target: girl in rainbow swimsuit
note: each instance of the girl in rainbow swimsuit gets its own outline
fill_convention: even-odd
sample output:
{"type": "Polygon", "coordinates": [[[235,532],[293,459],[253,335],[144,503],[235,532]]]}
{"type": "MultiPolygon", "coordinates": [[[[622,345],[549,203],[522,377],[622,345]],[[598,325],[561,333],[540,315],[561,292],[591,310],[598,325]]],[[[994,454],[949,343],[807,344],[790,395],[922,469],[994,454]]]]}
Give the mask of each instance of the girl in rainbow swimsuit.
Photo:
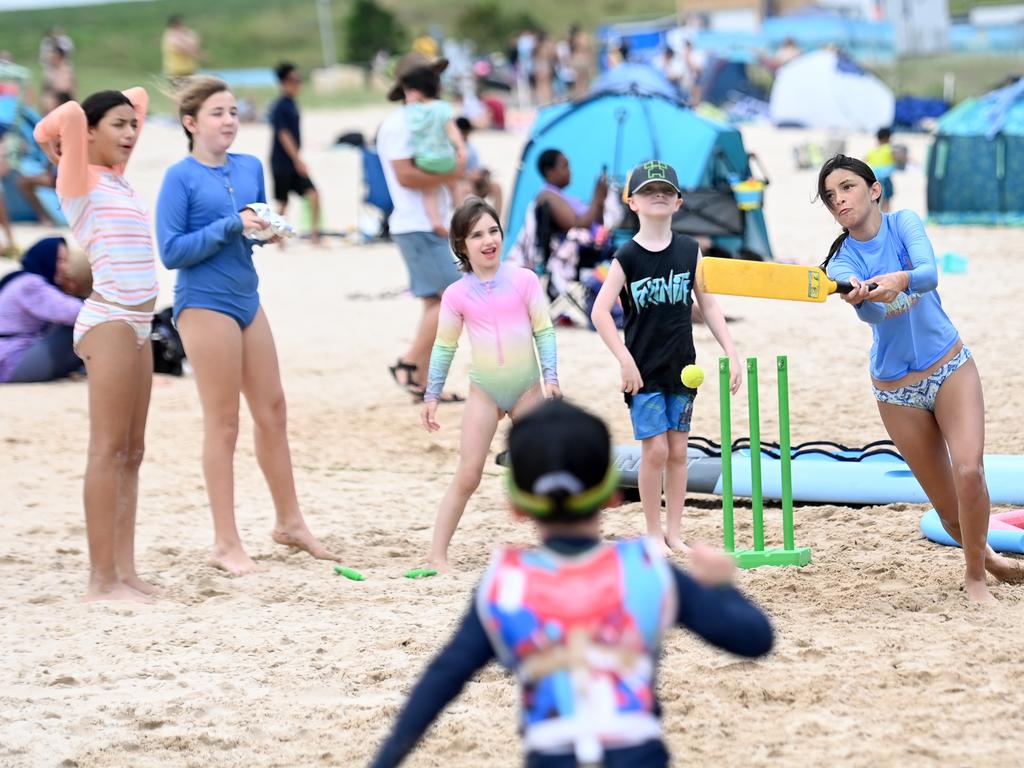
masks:
{"type": "Polygon", "coordinates": [[[468,331],[472,349],[471,387],[464,414],[458,470],[440,504],[435,523],[429,559],[432,568],[447,569],[447,548],[470,497],[480,483],[485,458],[500,419],[507,413],[514,420],[544,400],[540,372],[549,398],[561,398],[557,375],[555,334],[538,278],[532,271],[501,262],[503,232],[494,209],[480,198],[468,198],[452,215],[450,243],[465,276],[447,288],[442,297],[437,333],[430,360],[422,422],[429,433],[440,429],[435,412],[464,324],[468,331]]]}
{"type": "Polygon", "coordinates": [[[91,573],[85,599],[148,602],[159,589],[137,577],[134,561],[134,540],[139,471],[142,461],[153,370],[150,338],[153,309],[158,291],[150,219],[145,207],[123,174],[141,131],[149,100],[143,88],[124,91],[102,91],[91,95],[80,104],[71,101],[50,112],[34,129],[34,137],[58,168],[56,187],[61,206],[81,247],[86,251],[91,266],[93,289],[77,316],[73,333],[74,350],[84,362],[88,373],[90,433],[83,493],[91,573]]]}

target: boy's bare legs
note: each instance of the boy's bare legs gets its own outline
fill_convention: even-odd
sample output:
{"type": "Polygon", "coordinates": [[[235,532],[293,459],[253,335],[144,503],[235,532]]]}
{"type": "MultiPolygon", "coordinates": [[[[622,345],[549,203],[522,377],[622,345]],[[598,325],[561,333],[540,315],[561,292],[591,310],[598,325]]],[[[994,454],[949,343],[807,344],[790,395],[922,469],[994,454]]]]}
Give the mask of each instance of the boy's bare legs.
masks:
{"type": "Polygon", "coordinates": [[[501,415],[494,402],[478,387],[471,384],[464,411],[460,443],[460,451],[458,468],[440,503],[436,516],[429,557],[429,566],[443,571],[449,568],[447,550],[468,501],[479,485],[485,461],[501,415]]]}
{"type": "Polygon", "coordinates": [[[425,211],[431,224],[432,231],[439,236],[444,237],[448,237],[448,229],[441,217],[440,210],[440,203],[441,187],[431,190],[424,190],[422,195],[425,211]]]}
{"type": "Polygon", "coordinates": [[[118,493],[118,508],[115,526],[115,556],[119,576],[122,582],[147,595],[161,594],[162,589],[138,577],[136,570],[134,552],[140,466],[143,460],[145,445],[145,433],[153,375],[152,345],[148,341],[140,347],[136,346],[135,371],[124,371],[126,379],[134,376],[138,384],[136,399],[129,429],[127,457],[121,471],[118,493]]]}
{"type": "Polygon", "coordinates": [[[422,314],[412,343],[400,360],[415,366],[417,375],[416,381],[421,387],[425,387],[431,351],[436,336],[440,305],[440,298],[436,296],[422,297],[423,305],[422,314]]]}
{"type": "Polygon", "coordinates": [[[317,559],[339,561],[339,556],[328,551],[308,529],[298,503],[287,433],[286,402],[282,386],[276,349],[270,326],[264,311],[260,307],[254,320],[242,333],[242,389],[253,417],[256,457],[269,487],[276,511],[273,539],[280,544],[304,550],[317,559]]]}
{"type": "Polygon", "coordinates": [[[669,446],[666,432],[641,440],[641,460],[638,475],[638,485],[645,519],[647,535],[657,540],[663,553],[667,556],[672,552],[665,540],[665,534],[661,522],[661,505],[664,475],[669,455],[669,446]]]}
{"type": "Polygon", "coordinates": [[[668,448],[668,453],[664,478],[666,505],[666,543],[673,551],[687,553],[690,548],[684,543],[681,533],[681,525],[685,504],[687,487],[688,445],[689,433],[670,430],[666,433],[668,448]]]}
{"type": "Polygon", "coordinates": [[[208,309],[189,308],[181,312],[178,323],[186,353],[192,365],[203,412],[204,431],[203,446],[203,469],[214,525],[214,542],[209,558],[209,563],[234,575],[241,575],[262,570],[244,550],[236,525],[234,504],[233,461],[239,426],[239,410],[242,375],[242,332],[234,318],[208,309]]]}
{"type": "Polygon", "coordinates": [[[118,571],[116,535],[120,478],[128,461],[129,433],[139,389],[138,375],[125,375],[136,371],[138,356],[136,336],[132,328],[123,322],[102,323],[88,331],[77,346],[87,369],[90,433],[83,492],[90,564],[90,577],[84,601],[121,600],[150,603],[150,598],[121,581],[118,571]]]}

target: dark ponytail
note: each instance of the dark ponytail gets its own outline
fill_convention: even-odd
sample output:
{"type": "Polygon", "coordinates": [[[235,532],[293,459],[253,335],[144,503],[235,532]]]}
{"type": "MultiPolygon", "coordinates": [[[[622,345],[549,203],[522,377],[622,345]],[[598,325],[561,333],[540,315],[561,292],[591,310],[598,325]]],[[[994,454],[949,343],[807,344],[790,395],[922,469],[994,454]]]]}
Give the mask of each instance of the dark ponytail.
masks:
{"type": "Polygon", "coordinates": [[[849,232],[844,228],[842,232],[831,245],[827,257],[819,266],[821,270],[827,270],[827,267],[830,261],[841,248],[843,244],[849,236],[849,232]]]}
{"type": "MultiPolygon", "coordinates": [[[[877,178],[868,164],[859,159],[841,154],[837,154],[825,162],[819,172],[817,184],[817,193],[814,200],[821,200],[830,211],[832,209],[827,200],[827,192],[825,186],[826,179],[832,173],[838,170],[847,170],[862,178],[869,188],[877,182],[877,178]]],[[[842,232],[831,245],[827,257],[819,267],[824,270],[849,236],[849,232],[844,228],[842,232]]]]}

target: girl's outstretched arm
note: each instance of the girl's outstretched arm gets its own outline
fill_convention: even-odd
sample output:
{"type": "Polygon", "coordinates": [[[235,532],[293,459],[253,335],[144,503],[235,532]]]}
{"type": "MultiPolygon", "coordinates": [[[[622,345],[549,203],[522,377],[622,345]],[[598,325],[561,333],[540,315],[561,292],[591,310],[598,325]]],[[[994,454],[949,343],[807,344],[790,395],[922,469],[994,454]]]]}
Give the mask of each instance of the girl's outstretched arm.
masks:
{"type": "MultiPolygon", "coordinates": [[[[707,326],[724,352],[730,358],[730,390],[734,394],[738,391],[742,381],[742,367],[724,315],[714,297],[694,285],[693,292],[707,326]]],[[[698,251],[698,265],[702,256],[698,251]]]]}
{"type": "Polygon", "coordinates": [[[886,319],[886,305],[880,302],[867,300],[868,287],[865,275],[857,274],[853,264],[841,254],[837,254],[835,258],[828,265],[827,274],[832,280],[849,282],[854,285],[855,289],[852,293],[842,295],[842,299],[853,306],[860,320],[869,324],[877,324],[886,319]]]}

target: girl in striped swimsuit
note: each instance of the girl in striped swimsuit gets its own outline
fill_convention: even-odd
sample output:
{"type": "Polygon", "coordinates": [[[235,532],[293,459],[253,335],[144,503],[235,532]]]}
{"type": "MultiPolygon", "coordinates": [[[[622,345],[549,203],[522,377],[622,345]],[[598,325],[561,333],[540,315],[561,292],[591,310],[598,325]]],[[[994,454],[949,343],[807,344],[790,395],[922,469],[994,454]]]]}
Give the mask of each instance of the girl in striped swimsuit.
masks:
{"type": "Polygon", "coordinates": [[[450,242],[465,276],[448,287],[442,297],[437,333],[430,360],[422,422],[429,432],[440,429],[435,412],[464,325],[472,346],[471,386],[464,413],[458,470],[438,509],[429,557],[432,568],[447,569],[447,549],[467,503],[481,480],[483,465],[500,419],[507,413],[514,420],[544,401],[545,391],[548,398],[561,398],[557,373],[555,336],[546,300],[535,272],[501,262],[503,234],[495,210],[480,198],[470,197],[456,210],[451,220],[450,242]]]}
{"type": "Polygon", "coordinates": [[[139,469],[142,461],[153,368],[149,338],[153,309],[158,289],[148,213],[123,173],[140,134],[149,98],[141,87],[122,92],[104,91],[91,95],[80,104],[70,101],[47,115],[35,128],[35,138],[58,166],[57,193],[77,241],[88,255],[93,275],[93,290],[77,317],[73,339],[76,353],[84,360],[88,374],[90,429],[84,500],[91,571],[85,599],[149,602],[158,589],[137,576],[134,561],[134,539],[139,469]]]}

